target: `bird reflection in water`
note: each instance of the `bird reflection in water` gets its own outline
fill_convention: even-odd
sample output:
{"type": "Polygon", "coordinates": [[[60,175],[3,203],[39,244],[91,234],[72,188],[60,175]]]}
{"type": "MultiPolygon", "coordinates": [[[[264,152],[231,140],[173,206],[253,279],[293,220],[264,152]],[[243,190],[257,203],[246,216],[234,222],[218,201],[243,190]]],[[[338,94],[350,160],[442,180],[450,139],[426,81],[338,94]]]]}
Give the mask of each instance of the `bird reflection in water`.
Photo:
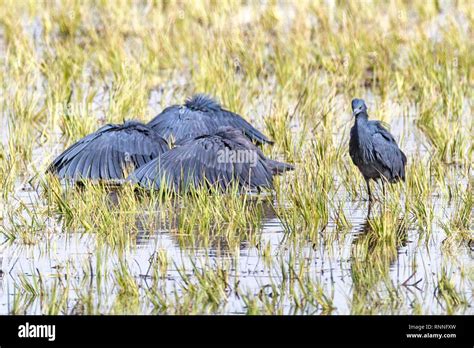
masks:
{"type": "Polygon", "coordinates": [[[371,313],[371,308],[366,308],[367,303],[377,303],[381,289],[391,290],[394,286],[390,276],[390,271],[397,268],[398,256],[407,243],[407,223],[404,218],[396,217],[394,222],[387,220],[385,215],[376,216],[370,219],[370,208],[368,214],[363,223],[356,227],[354,239],[351,248],[351,275],[354,286],[353,295],[353,307],[363,311],[367,314],[371,313]]]}

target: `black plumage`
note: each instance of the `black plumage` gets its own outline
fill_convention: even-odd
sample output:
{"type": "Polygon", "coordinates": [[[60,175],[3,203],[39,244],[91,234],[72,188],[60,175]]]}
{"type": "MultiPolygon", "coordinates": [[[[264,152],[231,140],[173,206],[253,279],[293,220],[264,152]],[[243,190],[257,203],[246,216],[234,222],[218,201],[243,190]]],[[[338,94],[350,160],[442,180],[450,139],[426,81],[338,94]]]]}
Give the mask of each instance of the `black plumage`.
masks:
{"type": "Polygon", "coordinates": [[[257,146],[250,141],[239,129],[227,126],[218,128],[213,134],[204,135],[185,141],[160,157],[139,168],[130,175],[130,180],[147,189],[157,189],[164,186],[174,191],[184,191],[190,187],[216,187],[224,190],[235,183],[240,188],[257,189],[273,187],[273,176],[294,168],[292,165],[268,159],[257,146]]]}
{"type": "Polygon", "coordinates": [[[168,143],[147,126],[136,121],[128,121],[123,124],[107,124],[95,132],[86,136],[72,145],[56,158],[48,167],[48,171],[56,174],[62,179],[78,180],[83,179],[116,180],[123,179],[133,170],[156,158],[163,153],[169,150],[168,143]]]}
{"type": "Polygon", "coordinates": [[[156,131],[162,137],[170,141],[180,142],[187,139],[193,139],[199,136],[212,134],[216,132],[218,127],[225,126],[230,126],[242,130],[247,137],[258,144],[266,143],[270,144],[274,143],[254,127],[241,116],[225,109],[213,99],[203,94],[197,94],[186,101],[184,105],[174,105],[166,108],[158,115],[147,124],[156,131]]]}
{"type": "Polygon", "coordinates": [[[405,154],[401,151],[393,137],[387,129],[385,129],[379,121],[368,121],[367,108],[364,101],[360,99],[354,99],[352,102],[352,108],[355,121],[350,133],[349,151],[352,161],[359,169],[365,179],[370,200],[372,200],[369,181],[382,179],[382,183],[387,180],[390,183],[394,183],[400,180],[405,180],[405,168],[407,160],[405,154]]]}

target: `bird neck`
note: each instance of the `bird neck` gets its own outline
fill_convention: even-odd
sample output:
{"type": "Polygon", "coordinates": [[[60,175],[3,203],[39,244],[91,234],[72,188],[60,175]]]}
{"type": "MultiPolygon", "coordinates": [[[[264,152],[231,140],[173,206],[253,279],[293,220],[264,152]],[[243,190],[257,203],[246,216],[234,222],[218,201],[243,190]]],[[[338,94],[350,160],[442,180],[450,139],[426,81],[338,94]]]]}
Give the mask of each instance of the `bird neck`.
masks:
{"type": "Polygon", "coordinates": [[[372,151],[373,147],[372,138],[370,134],[368,123],[368,118],[367,113],[359,113],[356,117],[354,128],[355,133],[354,134],[354,140],[357,145],[357,150],[361,158],[366,162],[370,162],[372,159],[372,151]]]}
{"type": "Polygon", "coordinates": [[[363,124],[365,125],[368,121],[368,114],[365,112],[360,112],[360,113],[356,115],[355,125],[356,123],[356,125],[361,124],[361,125],[363,124]]]}
{"type": "Polygon", "coordinates": [[[356,133],[358,137],[358,142],[361,143],[365,143],[369,141],[368,132],[368,117],[367,113],[363,112],[362,112],[357,115],[356,114],[355,127],[356,133]]]}

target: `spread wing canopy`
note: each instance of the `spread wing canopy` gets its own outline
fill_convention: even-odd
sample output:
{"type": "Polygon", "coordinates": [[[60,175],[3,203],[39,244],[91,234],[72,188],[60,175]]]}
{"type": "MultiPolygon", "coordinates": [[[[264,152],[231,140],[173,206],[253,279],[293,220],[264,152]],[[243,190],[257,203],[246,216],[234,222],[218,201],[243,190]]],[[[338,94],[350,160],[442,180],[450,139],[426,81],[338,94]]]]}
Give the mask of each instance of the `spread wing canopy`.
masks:
{"type": "Polygon", "coordinates": [[[227,139],[214,135],[207,135],[183,143],[160,157],[139,168],[129,176],[131,180],[148,189],[158,189],[163,185],[176,191],[185,189],[190,186],[198,187],[203,185],[216,186],[224,189],[235,182],[240,187],[256,188],[258,187],[271,188],[273,183],[271,169],[267,164],[265,159],[258,152],[254,152],[255,159],[241,161],[237,160],[229,160],[228,155],[238,153],[238,150],[246,150],[246,147],[227,139]]]}
{"type": "Polygon", "coordinates": [[[221,109],[217,114],[216,118],[220,126],[231,126],[238,129],[241,129],[248,138],[254,141],[259,144],[263,144],[265,143],[270,144],[274,144],[266,136],[254,127],[247,121],[241,116],[233,112],[223,109],[221,109]]]}
{"type": "Polygon", "coordinates": [[[128,121],[121,125],[113,124],[107,124],[95,132],[81,139],[67,149],[53,161],[47,170],[56,174],[62,179],[67,178],[77,180],[82,179],[119,180],[125,178],[129,169],[133,170],[158,157],[169,149],[167,142],[156,134],[152,129],[136,121],[128,121]]]}
{"type": "Polygon", "coordinates": [[[156,131],[164,138],[169,140],[172,136],[177,142],[187,139],[192,139],[199,136],[212,134],[216,132],[217,128],[224,126],[230,126],[242,130],[247,137],[260,144],[266,143],[273,144],[265,135],[255,128],[240,115],[224,109],[215,101],[211,98],[202,94],[197,94],[186,101],[184,105],[176,105],[166,108],[147,124],[156,131]]]}
{"type": "Polygon", "coordinates": [[[199,110],[193,110],[183,106],[179,106],[175,105],[167,108],[161,113],[149,122],[148,126],[152,128],[158,134],[169,142],[181,142],[187,139],[192,139],[207,134],[212,134],[217,128],[217,124],[211,116],[199,110]]]}

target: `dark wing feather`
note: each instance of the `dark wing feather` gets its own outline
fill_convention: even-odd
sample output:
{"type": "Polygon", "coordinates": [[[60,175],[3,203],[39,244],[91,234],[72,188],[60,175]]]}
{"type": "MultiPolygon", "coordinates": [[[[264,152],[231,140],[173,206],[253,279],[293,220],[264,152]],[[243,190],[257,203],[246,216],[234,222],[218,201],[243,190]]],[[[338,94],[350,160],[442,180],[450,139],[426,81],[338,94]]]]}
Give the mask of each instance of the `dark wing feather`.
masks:
{"type": "Polygon", "coordinates": [[[71,146],[55,159],[47,170],[56,174],[62,179],[67,178],[77,180],[87,178],[105,180],[124,179],[128,166],[134,169],[157,157],[169,149],[167,142],[145,125],[133,121],[129,121],[121,125],[106,125],[95,132],[83,138],[71,146]]]}
{"type": "Polygon", "coordinates": [[[397,144],[392,134],[384,127],[380,121],[368,121],[369,128],[371,129],[372,133],[377,133],[381,134],[387,141],[397,144]]]}
{"type": "Polygon", "coordinates": [[[235,113],[225,109],[216,101],[209,96],[202,94],[197,94],[186,101],[185,105],[192,110],[199,110],[208,114],[213,114],[218,126],[230,126],[242,130],[245,135],[252,140],[260,144],[266,143],[273,144],[267,137],[255,128],[241,116],[235,113]]]}
{"type": "Polygon", "coordinates": [[[406,156],[399,148],[393,136],[377,121],[372,121],[370,125],[372,133],[372,140],[374,155],[379,172],[385,176],[390,182],[394,182],[400,179],[404,180],[405,174],[406,156]]]}
{"type": "Polygon", "coordinates": [[[217,128],[217,124],[212,117],[208,114],[198,110],[192,110],[184,106],[172,106],[167,108],[161,113],[151,120],[147,125],[170,143],[173,138],[176,143],[182,142],[187,139],[193,139],[200,136],[214,133],[217,128]]]}
{"type": "Polygon", "coordinates": [[[130,179],[143,187],[150,189],[158,189],[163,185],[176,191],[184,190],[190,185],[197,187],[208,185],[225,189],[235,182],[241,187],[255,188],[260,187],[272,188],[272,174],[264,159],[259,157],[254,166],[250,163],[236,163],[229,161],[223,161],[220,154],[227,149],[234,150],[245,149],[236,144],[216,136],[204,136],[188,142],[171,150],[159,158],[148,163],[131,174],[130,179]]]}
{"type": "Polygon", "coordinates": [[[200,136],[212,134],[221,126],[231,126],[236,128],[242,130],[247,137],[260,144],[266,143],[273,144],[267,137],[255,128],[240,115],[224,109],[215,101],[211,98],[202,94],[197,94],[186,101],[185,105],[176,105],[166,108],[158,115],[147,124],[152,128],[162,137],[169,141],[173,138],[177,144],[187,139],[193,139],[200,136]]]}
{"type": "Polygon", "coordinates": [[[265,143],[269,144],[273,144],[273,141],[269,140],[266,136],[254,127],[247,121],[241,116],[233,112],[224,109],[220,109],[222,110],[215,112],[217,122],[219,126],[231,126],[236,128],[242,130],[247,137],[259,144],[263,144],[265,143]]]}

